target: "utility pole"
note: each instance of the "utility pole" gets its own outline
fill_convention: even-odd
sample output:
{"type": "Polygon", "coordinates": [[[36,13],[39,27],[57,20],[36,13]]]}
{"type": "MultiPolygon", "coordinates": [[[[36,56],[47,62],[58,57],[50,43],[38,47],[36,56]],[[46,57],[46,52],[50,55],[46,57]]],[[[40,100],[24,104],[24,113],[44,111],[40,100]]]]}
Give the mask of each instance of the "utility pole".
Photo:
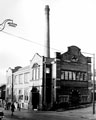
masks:
{"type": "MultiPolygon", "coordinates": [[[[12,105],[13,103],[13,70],[12,72],[12,105]]],[[[13,115],[13,109],[12,111],[12,117],[13,115]]]]}
{"type": "Polygon", "coordinates": [[[93,58],[93,69],[92,67],[93,71],[93,75],[92,79],[93,77],[92,89],[93,91],[92,96],[93,96],[92,100],[93,106],[92,105],[93,114],[95,114],[95,53],[89,53],[83,52],[83,53],[91,55],[93,58]]]}
{"type": "Polygon", "coordinates": [[[95,114],[95,54],[93,54],[93,114],[95,114]]]}
{"type": "Polygon", "coordinates": [[[12,94],[11,101],[11,108],[12,114],[11,114],[13,117],[13,111],[14,113],[12,106],[13,108],[13,70],[10,66],[9,68],[11,71],[11,89],[12,93],[10,94],[12,94]]]}

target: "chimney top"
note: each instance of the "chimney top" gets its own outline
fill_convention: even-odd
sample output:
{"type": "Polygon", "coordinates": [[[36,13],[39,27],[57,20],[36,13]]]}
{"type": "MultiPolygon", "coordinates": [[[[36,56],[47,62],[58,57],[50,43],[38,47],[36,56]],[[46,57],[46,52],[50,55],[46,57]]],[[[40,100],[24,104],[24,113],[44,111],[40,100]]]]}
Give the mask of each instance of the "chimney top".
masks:
{"type": "Polygon", "coordinates": [[[49,5],[46,5],[45,8],[45,12],[48,13],[49,13],[50,10],[49,5]]]}

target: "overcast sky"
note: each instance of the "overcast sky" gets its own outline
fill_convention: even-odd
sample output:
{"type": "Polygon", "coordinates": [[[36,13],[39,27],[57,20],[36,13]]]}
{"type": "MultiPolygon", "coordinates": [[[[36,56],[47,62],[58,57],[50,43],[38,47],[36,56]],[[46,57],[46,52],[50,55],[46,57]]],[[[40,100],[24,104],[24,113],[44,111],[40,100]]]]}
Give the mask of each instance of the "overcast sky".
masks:
{"type": "Polygon", "coordinates": [[[10,67],[14,68],[16,66],[21,66],[23,67],[29,65],[31,60],[35,53],[39,53],[42,57],[44,54],[44,46],[46,38],[45,29],[46,29],[45,18],[45,5],[49,4],[50,10],[50,44],[52,49],[51,50],[51,57],[54,57],[54,53],[58,50],[65,52],[67,51],[67,47],[72,45],[76,45],[80,48],[82,52],[92,53],[96,53],[96,22],[96,0],[0,0],[0,23],[1,23],[6,19],[11,19],[17,24],[16,28],[9,27],[6,23],[6,26],[4,30],[4,32],[0,32],[0,83],[5,83],[6,81],[6,70],[10,67]]]}

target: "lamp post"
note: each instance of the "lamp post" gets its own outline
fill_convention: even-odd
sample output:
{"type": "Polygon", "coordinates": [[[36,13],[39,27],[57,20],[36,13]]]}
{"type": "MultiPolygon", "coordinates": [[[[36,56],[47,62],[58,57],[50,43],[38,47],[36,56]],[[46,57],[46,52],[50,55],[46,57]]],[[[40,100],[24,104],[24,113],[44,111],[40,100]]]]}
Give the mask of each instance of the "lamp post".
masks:
{"type": "MultiPolygon", "coordinates": [[[[3,31],[6,25],[7,24],[12,27],[16,27],[18,25],[12,21],[14,20],[9,19],[5,19],[0,25],[0,31],[3,31]]],[[[14,69],[10,68],[12,72],[12,105],[13,103],[13,70],[14,69]]],[[[13,109],[12,111],[12,117],[13,115],[13,109]]]]}
{"type": "MultiPolygon", "coordinates": [[[[12,27],[16,27],[18,25],[12,21],[14,20],[9,19],[5,19],[0,25],[0,31],[3,31],[5,27],[6,23],[7,24],[12,27]]],[[[12,71],[12,105],[13,103],[13,70],[10,66],[10,70],[12,71]]],[[[13,115],[13,109],[12,111],[12,117],[13,115]]]]}
{"type": "Polygon", "coordinates": [[[7,24],[12,27],[16,27],[18,25],[12,21],[14,20],[8,19],[4,20],[0,25],[0,31],[3,31],[5,27],[6,23],[7,24]]]}

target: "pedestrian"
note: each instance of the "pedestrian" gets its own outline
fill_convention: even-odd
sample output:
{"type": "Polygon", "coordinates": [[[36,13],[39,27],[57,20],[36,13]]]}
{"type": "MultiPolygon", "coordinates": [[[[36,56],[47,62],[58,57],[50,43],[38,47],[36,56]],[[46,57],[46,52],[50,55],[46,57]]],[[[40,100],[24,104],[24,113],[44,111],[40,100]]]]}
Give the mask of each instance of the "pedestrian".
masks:
{"type": "Polygon", "coordinates": [[[15,108],[15,107],[14,103],[12,103],[11,106],[12,116],[15,108]]]}
{"type": "Polygon", "coordinates": [[[20,112],[21,109],[20,104],[18,102],[18,108],[20,112]]]}
{"type": "Polygon", "coordinates": [[[14,102],[15,110],[17,110],[17,102],[14,102]]]}

